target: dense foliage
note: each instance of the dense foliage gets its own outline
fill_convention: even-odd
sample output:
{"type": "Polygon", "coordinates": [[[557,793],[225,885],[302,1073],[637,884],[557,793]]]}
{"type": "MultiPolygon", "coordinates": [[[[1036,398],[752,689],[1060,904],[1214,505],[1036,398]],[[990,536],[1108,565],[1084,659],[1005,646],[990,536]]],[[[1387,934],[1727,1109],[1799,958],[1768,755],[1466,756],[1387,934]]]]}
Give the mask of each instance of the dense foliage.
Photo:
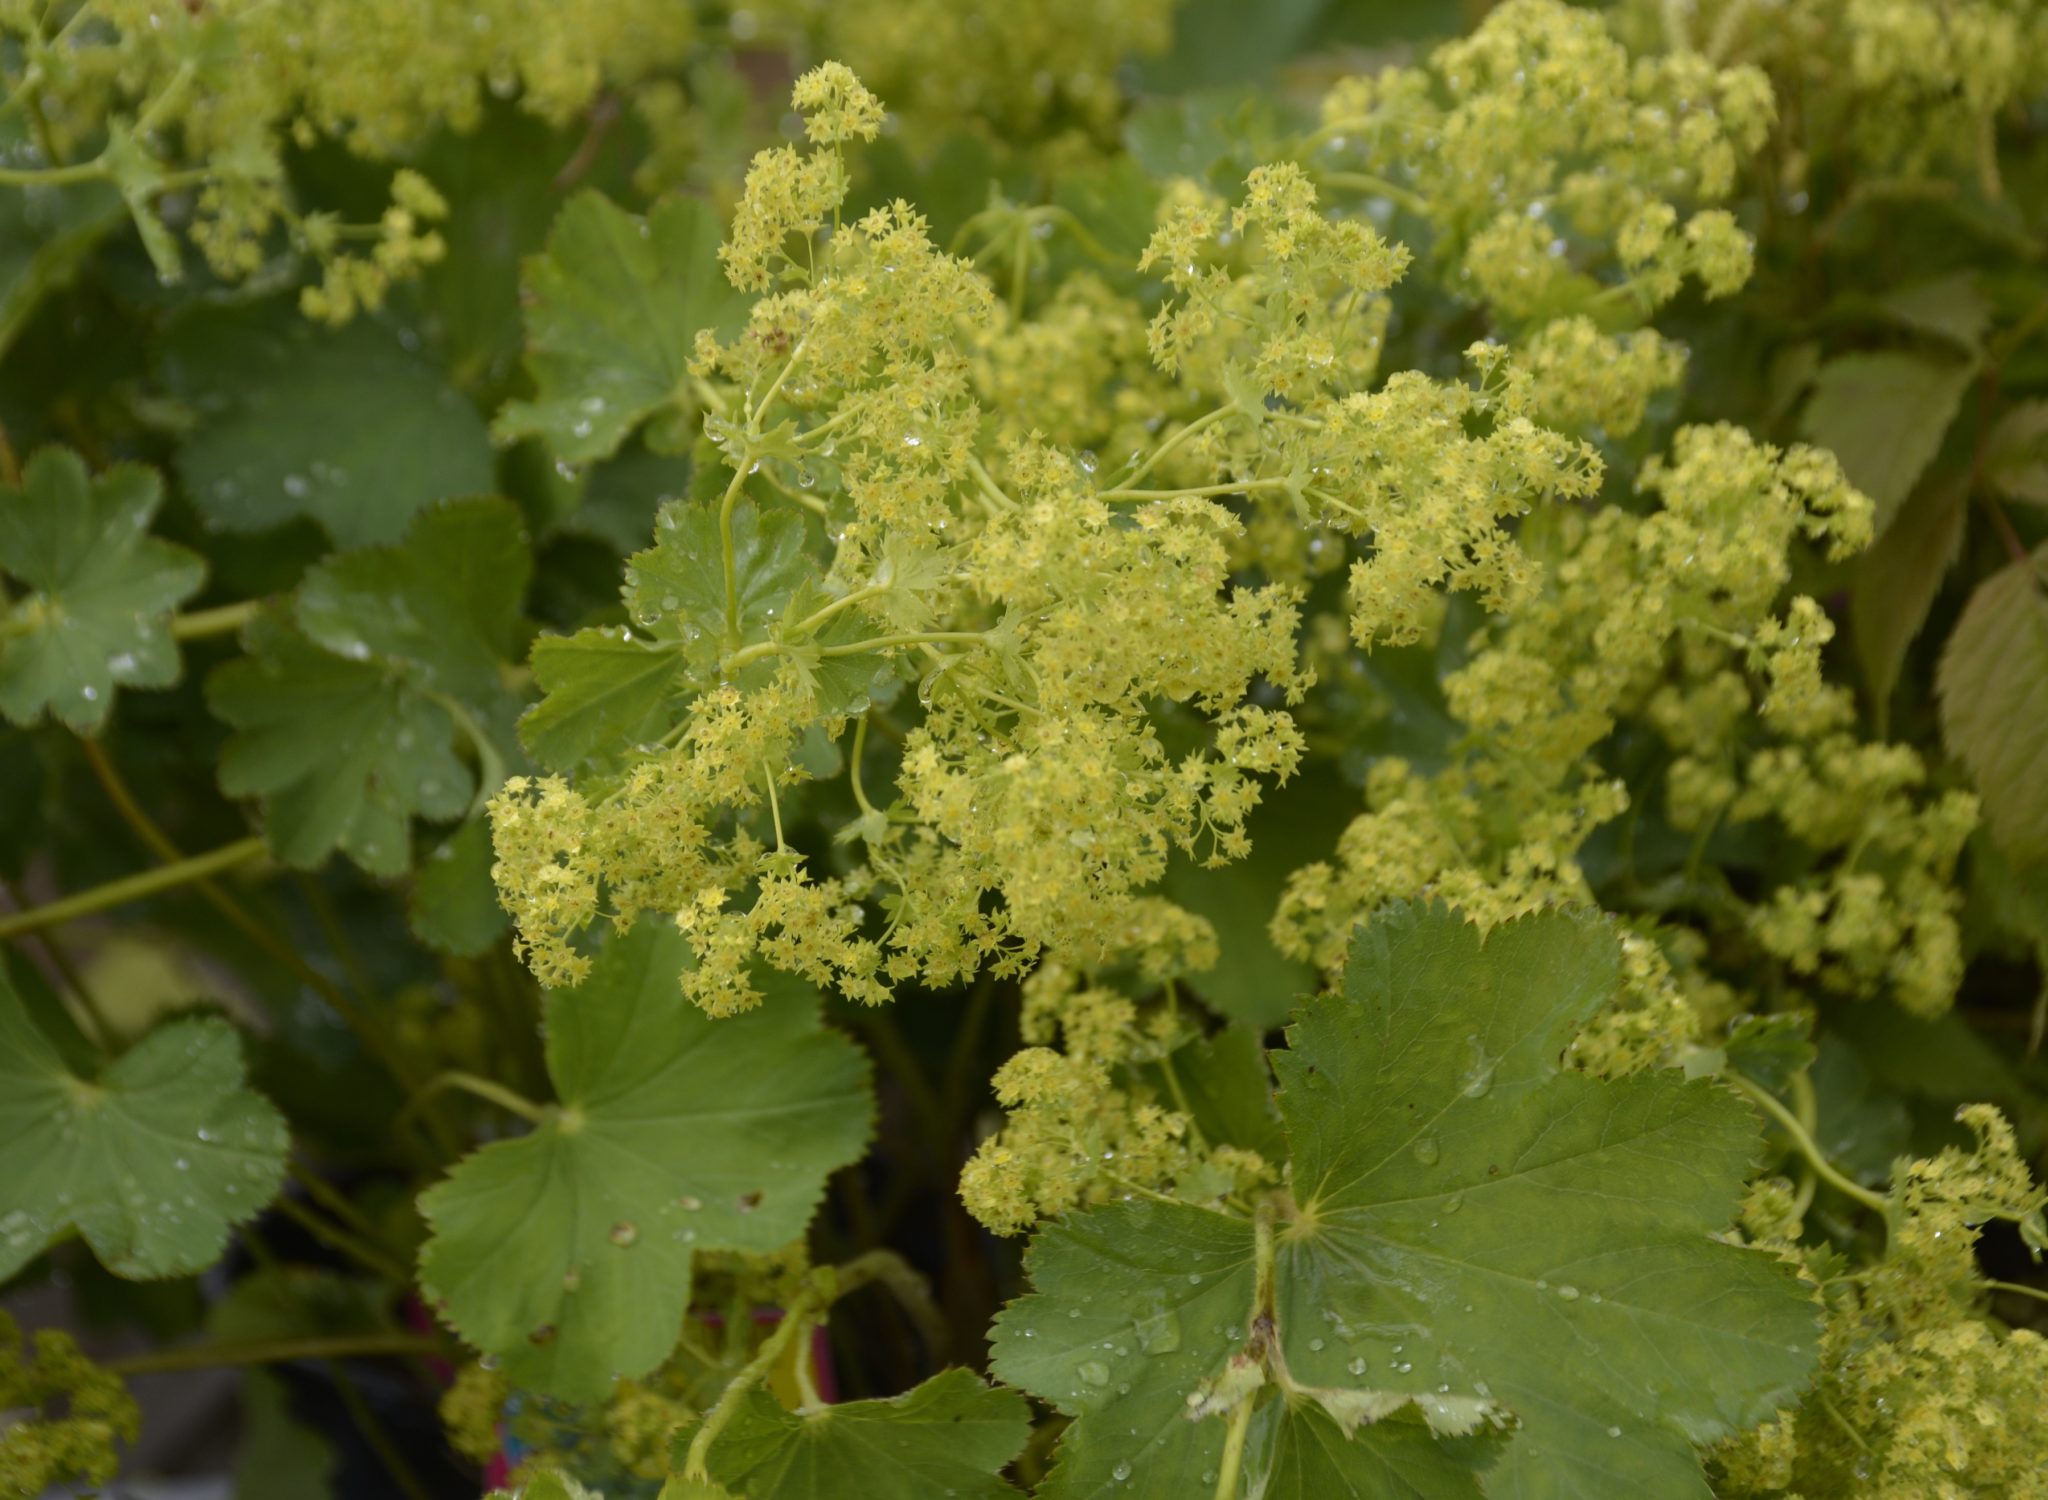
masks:
{"type": "Polygon", "coordinates": [[[0,1493],[110,1480],[145,1429],[153,1372],[243,1365],[240,1493],[798,1500],[809,1496],[2048,1497],[2048,1064],[2048,5],[2038,0],[1507,0],[1498,7],[1219,0],[769,0],[747,9],[633,0],[0,0],[0,1279],[67,1297],[88,1330],[0,1328],[0,1493]]]}

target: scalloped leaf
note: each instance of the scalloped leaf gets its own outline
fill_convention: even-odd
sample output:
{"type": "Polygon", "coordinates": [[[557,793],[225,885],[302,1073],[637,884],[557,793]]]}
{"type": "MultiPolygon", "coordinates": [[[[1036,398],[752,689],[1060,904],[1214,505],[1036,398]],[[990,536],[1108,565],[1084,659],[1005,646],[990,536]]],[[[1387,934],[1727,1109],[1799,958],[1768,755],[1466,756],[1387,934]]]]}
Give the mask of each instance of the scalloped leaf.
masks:
{"type": "Polygon", "coordinates": [[[702,329],[730,335],[748,301],[726,282],[716,256],[724,230],[712,206],[694,198],[665,199],[644,219],[619,208],[594,190],[572,197],[554,220],[544,253],[528,260],[523,280],[528,340],[527,365],[538,391],[533,400],[506,403],[493,429],[501,440],[538,435],[563,459],[576,464],[609,456],[639,423],[677,399],[685,389],[696,335],[702,329]]]}
{"type": "Polygon", "coordinates": [[[76,1230],[108,1271],[134,1280],[198,1273],[220,1257],[232,1226],[254,1217],[274,1197],[282,1181],[288,1140],[284,1119],[268,1101],[247,1088],[240,1036],[225,1020],[190,1016],[157,1026],[89,1080],[71,1071],[0,976],[0,1281],[12,1276],[33,1257],[76,1230]]]}
{"type": "Polygon", "coordinates": [[[163,498],[158,473],[140,465],[118,465],[95,478],[71,449],[41,449],[28,461],[20,488],[0,487],[0,568],[30,590],[0,610],[0,712],[16,724],[35,724],[46,709],[75,732],[94,734],[106,719],[117,686],[164,687],[176,682],[181,664],[168,617],[203,586],[206,566],[196,554],[148,535],[148,527],[163,498]]]}
{"type": "Polygon", "coordinates": [[[1255,1226],[1240,1216],[1170,1202],[1126,1202],[1082,1213],[1043,1230],[1027,1258],[1036,1292],[1001,1315],[993,1353],[997,1373],[1076,1416],[1045,1495],[1200,1493],[1223,1445],[1223,1414],[1254,1402],[1243,1493],[1547,1496],[1708,1496],[1694,1447],[1766,1417],[1798,1389],[1815,1358],[1816,1304],[1779,1260],[1722,1241],[1761,1143],[1758,1122],[1743,1100],[1718,1085],[1665,1071],[1605,1081],[1562,1070],[1559,1061],[1578,1029],[1616,990],[1619,946],[1603,921],[1550,912],[1500,926],[1488,937],[1443,908],[1395,908],[1358,932],[1343,994],[1309,1005],[1273,1057],[1292,1156],[1291,1197],[1279,1205],[1270,1300],[1259,1297],[1255,1226]],[[1312,1482],[1293,1477],[1309,1458],[1325,1467],[1312,1482]],[[1512,1422],[1505,1446],[1487,1428],[1512,1422]]]}
{"type": "Polygon", "coordinates": [[[785,509],[763,510],[742,495],[733,510],[734,570],[738,585],[739,633],[729,640],[717,505],[679,500],[661,507],[653,546],[629,558],[622,597],[637,631],[600,627],[536,641],[531,655],[535,679],[546,695],[519,721],[520,740],[537,759],[560,770],[658,737],[673,721],[673,709],[703,685],[725,649],[767,639],[773,627],[792,613],[792,601],[807,597],[817,569],[805,550],[804,523],[785,509]]]}
{"type": "Polygon", "coordinates": [[[338,847],[373,875],[400,875],[411,866],[411,820],[450,821],[472,806],[478,778],[456,749],[465,742],[491,772],[518,751],[503,727],[517,706],[503,682],[531,564],[521,517],[509,501],[483,498],[444,503],[418,515],[401,545],[341,553],[308,572],[290,608],[262,615],[243,632],[247,655],[216,670],[206,685],[213,712],[237,730],[220,753],[219,780],[226,794],[266,799],[266,834],[278,859],[298,867],[314,867],[338,847]]]}
{"type": "Polygon", "coordinates": [[[466,1341],[500,1360],[510,1380],[568,1400],[601,1400],[616,1377],[637,1378],[669,1357],[682,1326],[696,1250],[772,1251],[804,1231],[831,1172],[859,1157],[873,1116],[865,1059],[847,1040],[821,1027],[816,992],[791,980],[768,979],[768,1002],[744,1016],[713,1021],[681,997],[677,979],[694,960],[680,933],[651,921],[608,940],[584,986],[545,999],[547,1067],[560,1101],[531,1134],[482,1147],[419,1199],[432,1233],[420,1256],[421,1284],[466,1341]]]}
{"type": "Polygon", "coordinates": [[[753,1390],[710,1450],[706,1464],[716,1482],[747,1500],[831,1500],[854,1494],[865,1500],[924,1500],[940,1494],[970,1500],[1000,1500],[1020,1494],[999,1475],[1024,1447],[1030,1431],[1030,1410],[1021,1395],[988,1385],[967,1371],[953,1368],[894,1398],[818,1406],[793,1413],[764,1391],[753,1390]]]}

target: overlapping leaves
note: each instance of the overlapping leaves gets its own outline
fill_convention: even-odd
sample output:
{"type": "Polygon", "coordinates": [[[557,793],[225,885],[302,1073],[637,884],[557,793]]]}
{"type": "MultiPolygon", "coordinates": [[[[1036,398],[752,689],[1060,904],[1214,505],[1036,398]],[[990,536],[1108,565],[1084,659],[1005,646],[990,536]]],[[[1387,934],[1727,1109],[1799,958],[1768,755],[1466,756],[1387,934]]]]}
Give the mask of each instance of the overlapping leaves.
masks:
{"type": "Polygon", "coordinates": [[[682,1000],[676,981],[692,955],[679,933],[651,922],[610,940],[584,986],[546,998],[547,1062],[560,1101],[530,1135],[484,1147],[420,1199],[433,1235],[420,1256],[421,1285],[466,1340],[499,1359],[509,1378],[524,1386],[575,1400],[601,1399],[616,1376],[636,1377],[667,1359],[680,1332],[698,1249],[775,1251],[804,1230],[830,1172],[860,1155],[872,1116],[863,1060],[850,1043],[820,1028],[816,992],[782,981],[758,1011],[717,1021],[682,1000]]]}
{"type": "Polygon", "coordinates": [[[338,847],[372,874],[401,874],[411,863],[410,819],[452,820],[470,809],[479,786],[465,750],[493,780],[506,746],[498,727],[515,711],[500,666],[516,654],[518,617],[531,562],[518,512],[504,501],[480,498],[438,506],[419,515],[400,546],[341,553],[308,574],[290,607],[261,616],[245,633],[246,656],[219,669],[207,683],[212,708],[238,731],[222,751],[219,780],[229,795],[265,797],[271,847],[287,863],[311,867],[338,847]]]}
{"type": "MultiPolygon", "coordinates": [[[[742,496],[731,515],[734,596],[729,613],[723,561],[724,543],[717,506],[680,500],[662,507],[653,546],[631,557],[622,595],[632,628],[596,627],[535,642],[532,657],[535,680],[546,695],[520,721],[521,742],[541,762],[564,770],[602,753],[660,738],[682,703],[713,681],[727,653],[762,643],[831,602],[806,547],[805,524],[791,509],[762,509],[742,496]]],[[[884,662],[871,652],[825,657],[821,650],[853,642],[863,631],[852,611],[840,611],[804,640],[787,642],[784,653],[810,680],[821,716],[856,711],[884,662]]]]}
{"type": "Polygon", "coordinates": [[[1571,1496],[1707,1495],[1694,1446],[1766,1417],[1800,1385],[1813,1359],[1815,1307],[1787,1269],[1770,1257],[1720,1242],[1760,1145],[1748,1106],[1717,1085],[1659,1072],[1603,1081],[1560,1069],[1564,1048],[1618,984],[1617,944],[1599,922],[1554,913],[1523,918],[1487,938],[1444,909],[1396,909],[1357,935],[1344,994],[1311,1005],[1274,1058],[1292,1154],[1291,1196],[1274,1204],[1269,1292],[1261,1289],[1260,1232],[1246,1218],[1168,1202],[1125,1202],[1084,1213],[1044,1231],[1029,1256],[1036,1292],[1002,1315],[994,1355],[998,1373],[1076,1416],[1046,1494],[1188,1495],[1214,1480],[1229,1413],[1252,1401],[1243,1493],[1571,1496]]]}

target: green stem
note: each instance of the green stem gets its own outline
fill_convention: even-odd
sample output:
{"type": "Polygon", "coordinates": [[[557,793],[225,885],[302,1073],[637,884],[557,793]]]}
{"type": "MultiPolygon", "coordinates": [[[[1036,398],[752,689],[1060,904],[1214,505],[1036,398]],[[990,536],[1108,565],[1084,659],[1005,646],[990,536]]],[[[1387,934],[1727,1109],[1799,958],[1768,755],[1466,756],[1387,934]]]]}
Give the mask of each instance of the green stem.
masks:
{"type": "MultiPolygon", "coordinates": [[[[838,1266],[813,1269],[784,1311],[784,1316],[746,1365],[733,1377],[692,1437],[682,1471],[685,1478],[709,1482],[706,1458],[718,1435],[730,1422],[747,1392],[763,1381],[790,1344],[834,1302],[876,1281],[902,1296],[912,1280],[921,1285],[922,1279],[892,1250],[872,1250],[838,1266]]],[[[733,1319],[730,1326],[744,1328],[744,1319],[733,1319]]]]}
{"type": "Polygon", "coordinates": [[[440,706],[471,745],[478,762],[478,782],[476,794],[467,816],[479,816],[507,777],[504,759],[480,723],[466,705],[451,695],[437,691],[428,691],[422,695],[440,706]]]}
{"type": "Polygon", "coordinates": [[[459,1070],[449,1070],[436,1075],[413,1094],[401,1114],[408,1115],[419,1110],[432,1098],[450,1089],[461,1091],[494,1104],[538,1127],[549,1119],[551,1107],[536,1103],[506,1086],[485,1078],[459,1070]]]}
{"type": "Polygon", "coordinates": [[[1163,442],[1124,479],[1125,486],[1134,485],[1181,445],[1210,426],[1232,414],[1238,409],[1234,406],[1225,406],[1205,414],[1184,425],[1163,442]]]}
{"type": "Polygon", "coordinates": [[[751,451],[742,453],[720,503],[719,520],[728,636],[736,642],[740,634],[740,610],[735,541],[732,528],[733,513],[752,459],[751,451]]]}
{"type": "MultiPolygon", "coordinates": [[[[196,891],[242,934],[326,1001],[396,1080],[410,1088],[419,1076],[395,1041],[376,1019],[373,1011],[356,1004],[333,982],[313,967],[291,946],[211,878],[197,881],[196,891]]],[[[78,744],[92,771],[118,812],[145,847],[171,869],[186,862],[179,849],[143,809],[109,757],[95,741],[81,738],[78,744]]],[[[445,1158],[456,1155],[456,1144],[437,1115],[429,1114],[424,1121],[433,1144],[445,1158]]]]}
{"type": "Polygon", "coordinates": [[[300,1184],[312,1198],[366,1241],[373,1244],[378,1242],[379,1234],[376,1228],[349,1199],[318,1174],[295,1160],[288,1160],[287,1169],[292,1179],[300,1184]]]}
{"type": "Polygon", "coordinates": [[[107,883],[102,886],[0,919],[0,940],[67,922],[160,894],[250,861],[266,853],[263,838],[251,837],[210,852],[107,883]]]}
{"type": "Polygon", "coordinates": [[[780,814],[773,767],[765,759],[762,763],[769,807],[775,835],[777,854],[786,853],[787,847],[780,814]]]}
{"type": "Polygon", "coordinates": [[[705,1462],[713,1442],[732,1419],[746,1394],[763,1381],[794,1339],[809,1327],[814,1313],[822,1302],[814,1283],[807,1283],[784,1313],[783,1318],[745,1366],[730,1381],[693,1436],[685,1457],[684,1477],[706,1483],[711,1479],[705,1462]]]}
{"type": "Polygon", "coordinates": [[[1098,492],[1094,498],[1103,501],[1138,501],[1231,495],[1290,488],[1294,482],[1285,478],[1267,478],[1180,489],[1137,489],[1125,487],[1098,492]]]}
{"type": "Polygon", "coordinates": [[[264,609],[263,601],[244,601],[178,615],[170,621],[170,632],[174,640],[187,641],[237,633],[264,609]]]}
{"type": "Polygon", "coordinates": [[[1239,1492],[1239,1480],[1250,1420],[1254,1409],[1254,1401],[1248,1396],[1241,1400],[1232,1413],[1218,1470],[1217,1484],[1214,1492],[1215,1500],[1235,1500],[1239,1492]]]}
{"type": "Polygon", "coordinates": [[[1840,1192],[1881,1215],[1889,1210],[1887,1200],[1844,1175],[1828,1161],[1800,1120],[1771,1093],[1740,1074],[1726,1073],[1722,1080],[1764,1109],[1781,1128],[1820,1178],[1840,1192]]]}
{"type": "Polygon", "coordinates": [[[0,168],[0,186],[16,187],[58,186],[107,179],[111,172],[102,159],[96,158],[90,161],[63,166],[40,168],[0,168]]]}
{"type": "Polygon", "coordinates": [[[1321,181],[1331,186],[1385,198],[1417,217],[1427,217],[1428,207],[1427,200],[1420,195],[1378,175],[1346,171],[1328,171],[1317,174],[1321,181]]]}
{"type": "MultiPolygon", "coordinates": [[[[965,631],[907,632],[818,649],[817,655],[824,658],[846,657],[894,647],[933,643],[978,643],[988,639],[988,632],[965,631]]],[[[753,662],[769,656],[794,653],[798,648],[792,644],[770,640],[756,643],[739,650],[725,660],[725,674],[730,676],[753,662]]]]}
{"type": "Polygon", "coordinates": [[[877,815],[877,811],[865,794],[862,778],[861,763],[864,755],[869,716],[865,711],[857,720],[848,759],[852,794],[862,814],[871,817],[877,815]]]}
{"type": "Polygon", "coordinates": [[[2048,1302],[2048,1290],[2000,1280],[1986,1280],[1983,1284],[1994,1290],[2006,1292],[2048,1302]]]}
{"type": "Polygon", "coordinates": [[[239,1342],[151,1352],[102,1362],[102,1368],[121,1377],[185,1370],[292,1362],[311,1359],[446,1353],[444,1343],[434,1338],[413,1334],[381,1333],[286,1340],[239,1342]]]}
{"type": "Polygon", "coordinates": [[[1001,511],[1007,512],[1016,510],[1016,502],[1001,487],[978,458],[970,455],[967,461],[969,470],[983,494],[1001,511]]]}

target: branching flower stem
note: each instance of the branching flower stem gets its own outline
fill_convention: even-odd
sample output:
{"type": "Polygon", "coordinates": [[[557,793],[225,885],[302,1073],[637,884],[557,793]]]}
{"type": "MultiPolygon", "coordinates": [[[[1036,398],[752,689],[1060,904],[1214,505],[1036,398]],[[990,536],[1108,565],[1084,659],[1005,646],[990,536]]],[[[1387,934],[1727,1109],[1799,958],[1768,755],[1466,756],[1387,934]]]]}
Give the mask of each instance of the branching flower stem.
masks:
{"type": "Polygon", "coordinates": [[[1777,1123],[1820,1178],[1838,1191],[1877,1213],[1884,1214],[1889,1206],[1885,1198],[1853,1181],[1828,1161],[1808,1131],[1794,1114],[1767,1090],[1738,1074],[1723,1074],[1724,1081],[1757,1104],[1777,1123]]]}

